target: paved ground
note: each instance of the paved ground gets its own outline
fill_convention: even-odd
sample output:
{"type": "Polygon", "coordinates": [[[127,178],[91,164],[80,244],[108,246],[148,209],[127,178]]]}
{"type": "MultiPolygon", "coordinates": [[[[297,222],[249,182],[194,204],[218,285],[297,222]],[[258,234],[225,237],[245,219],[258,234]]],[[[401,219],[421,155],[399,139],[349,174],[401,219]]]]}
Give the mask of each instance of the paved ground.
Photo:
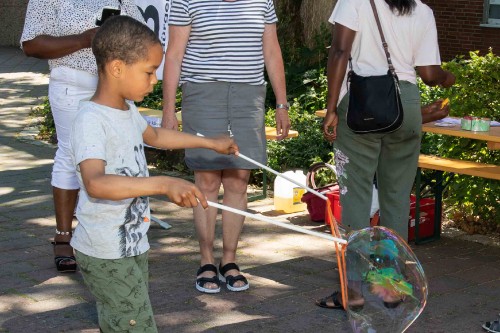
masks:
{"type": "MultiPolygon", "coordinates": [[[[155,215],[172,223],[173,228],[167,231],[154,224],[150,233],[152,247],[150,292],[160,332],[319,332],[323,331],[350,332],[344,312],[318,308],[313,303],[313,299],[325,295],[338,286],[333,245],[328,241],[294,232],[255,220],[248,220],[241,238],[238,262],[250,281],[252,289],[243,293],[222,292],[217,295],[201,294],[194,289],[194,278],[198,263],[198,254],[190,210],[180,208],[157,198],[152,201],[155,215]]],[[[23,131],[33,121],[28,118],[31,107],[39,102],[39,97],[47,95],[47,67],[45,62],[24,57],[20,51],[12,48],[0,48],[0,254],[0,332],[98,332],[93,299],[84,286],[80,274],[61,275],[55,271],[50,243],[55,224],[51,198],[50,174],[54,148],[26,138],[30,132],[23,131]]],[[[494,318],[500,311],[500,247],[445,236],[442,240],[413,247],[428,276],[430,293],[427,308],[407,332],[481,332],[480,323],[494,318]]],[[[304,213],[276,217],[307,228],[327,232],[320,224],[309,222],[304,213]]],[[[273,216],[272,201],[268,199],[250,204],[251,211],[273,216]]],[[[220,255],[220,241],[217,246],[220,255]]]]}

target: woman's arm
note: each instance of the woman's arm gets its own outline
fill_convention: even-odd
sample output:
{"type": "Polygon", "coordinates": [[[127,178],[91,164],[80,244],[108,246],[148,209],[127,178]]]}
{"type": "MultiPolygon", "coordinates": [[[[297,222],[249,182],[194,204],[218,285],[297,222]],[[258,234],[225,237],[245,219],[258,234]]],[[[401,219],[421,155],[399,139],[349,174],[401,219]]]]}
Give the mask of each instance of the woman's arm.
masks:
{"type": "MultiPolygon", "coordinates": [[[[286,105],[287,103],[284,67],[281,50],[277,36],[276,24],[266,24],[263,36],[263,55],[266,68],[276,99],[276,103],[286,105]]],[[[276,138],[279,140],[287,138],[290,127],[290,122],[287,108],[276,108],[276,128],[278,137],[276,138]]]]}
{"type": "Polygon", "coordinates": [[[445,88],[452,86],[455,82],[455,76],[451,72],[444,70],[438,65],[430,65],[428,66],[417,66],[417,71],[419,75],[425,84],[429,86],[433,86],[440,85],[445,88]]]}
{"type": "Polygon", "coordinates": [[[92,40],[98,28],[97,27],[85,31],[79,34],[57,37],[46,35],[40,35],[30,40],[24,41],[22,44],[23,51],[28,56],[43,59],[56,59],[73,53],[81,49],[87,48],[91,47],[92,40]]]}
{"type": "Polygon", "coordinates": [[[351,51],[352,45],[356,32],[336,22],[328,58],[327,69],[328,88],[327,101],[327,112],[323,124],[323,130],[325,138],[329,141],[335,140],[336,136],[336,129],[338,120],[336,111],[342,83],[346,72],[347,66],[351,51]]]}
{"type": "Polygon", "coordinates": [[[177,130],[178,124],[175,114],[176,93],[180,77],[182,63],[191,30],[191,25],[186,26],[169,26],[169,40],[167,49],[165,55],[163,78],[163,114],[161,126],[168,129],[173,129],[177,130]]]}

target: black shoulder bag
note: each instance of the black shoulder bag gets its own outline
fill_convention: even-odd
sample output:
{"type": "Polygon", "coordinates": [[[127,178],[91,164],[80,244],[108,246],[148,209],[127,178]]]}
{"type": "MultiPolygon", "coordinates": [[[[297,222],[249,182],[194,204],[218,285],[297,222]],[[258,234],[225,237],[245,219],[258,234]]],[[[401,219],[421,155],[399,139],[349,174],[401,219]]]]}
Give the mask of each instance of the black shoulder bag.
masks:
{"type": "Polygon", "coordinates": [[[352,63],[350,58],[349,61],[350,70],[348,74],[349,96],[349,102],[347,114],[347,126],[354,132],[359,134],[374,133],[383,133],[392,132],[400,128],[403,122],[403,109],[400,96],[400,92],[399,81],[392,63],[375,5],[374,0],[370,0],[381,38],[383,47],[386,55],[389,69],[386,75],[364,77],[356,74],[352,69],[352,63]]]}

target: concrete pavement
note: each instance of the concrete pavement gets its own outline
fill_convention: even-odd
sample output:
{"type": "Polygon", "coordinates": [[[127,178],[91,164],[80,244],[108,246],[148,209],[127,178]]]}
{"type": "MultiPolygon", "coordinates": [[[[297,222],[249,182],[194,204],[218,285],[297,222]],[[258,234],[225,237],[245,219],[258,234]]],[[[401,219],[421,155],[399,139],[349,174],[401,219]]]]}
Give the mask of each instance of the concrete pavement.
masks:
{"type": "MultiPolygon", "coordinates": [[[[173,227],[167,231],[154,224],[149,235],[152,248],[150,259],[150,292],[156,319],[160,332],[349,332],[345,312],[315,307],[314,299],[328,294],[339,285],[332,242],[300,234],[259,221],[247,219],[238,250],[238,263],[252,285],[248,292],[232,293],[225,290],[216,295],[201,294],[194,289],[194,282],[199,258],[190,209],[181,208],[155,197],[151,202],[156,216],[169,222],[173,227]]],[[[30,132],[25,129],[37,121],[29,118],[30,108],[40,102],[39,98],[47,95],[48,70],[45,62],[27,58],[15,48],[0,48],[0,325],[0,332],[98,332],[94,300],[84,285],[80,274],[58,274],[55,270],[50,242],[54,233],[55,222],[51,197],[50,176],[54,147],[29,139],[30,132]]],[[[440,241],[413,247],[428,277],[430,294],[427,307],[407,332],[481,332],[481,323],[495,318],[500,311],[500,247],[449,237],[446,232],[440,241]]],[[[278,216],[279,220],[322,232],[329,232],[323,225],[310,222],[304,213],[278,216]]],[[[249,206],[250,211],[273,217],[272,199],[253,202],[249,206]]],[[[216,255],[221,256],[220,230],[219,226],[216,255]]]]}

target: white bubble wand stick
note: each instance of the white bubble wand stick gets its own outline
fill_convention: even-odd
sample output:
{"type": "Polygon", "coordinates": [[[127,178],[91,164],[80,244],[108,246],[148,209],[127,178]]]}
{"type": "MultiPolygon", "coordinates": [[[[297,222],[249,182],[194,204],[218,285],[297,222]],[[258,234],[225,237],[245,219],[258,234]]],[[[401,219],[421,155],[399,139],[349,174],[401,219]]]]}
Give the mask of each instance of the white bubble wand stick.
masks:
{"type": "MultiPolygon", "coordinates": [[[[300,227],[291,224],[278,221],[244,211],[233,208],[209,201],[208,202],[209,206],[231,212],[248,217],[272,224],[288,229],[293,230],[298,232],[315,236],[325,239],[334,241],[337,243],[345,245],[347,241],[341,238],[330,236],[332,235],[325,234],[300,227]]],[[[237,156],[246,160],[297,185],[302,188],[304,188],[313,193],[324,200],[327,200],[327,197],[320,193],[300,183],[295,180],[284,175],[244,155],[240,153],[236,153],[236,157],[237,156]]],[[[203,134],[197,133],[197,136],[205,137],[203,134]]]]}
{"type": "MultiPolygon", "coordinates": [[[[293,183],[300,187],[305,189],[310,192],[322,199],[326,201],[327,201],[327,197],[321,193],[285,175],[276,171],[273,169],[250,158],[239,152],[235,154],[235,155],[246,160],[247,161],[253,164],[274,174],[287,180],[288,181],[293,183]]],[[[204,137],[204,135],[200,133],[197,133],[197,137],[198,136],[204,137]]],[[[233,135],[232,134],[230,130],[229,131],[231,137],[233,135]]]]}
{"type": "Polygon", "coordinates": [[[264,169],[297,185],[302,188],[306,189],[307,191],[312,193],[322,199],[326,201],[327,197],[321,193],[287,176],[272,169],[267,166],[260,163],[240,153],[236,153],[235,155],[248,161],[264,169]]]}
{"type": "MultiPolygon", "coordinates": [[[[286,176],[238,152],[235,155],[251,163],[291,182],[300,187],[305,189],[324,200],[327,202],[327,212],[331,226],[332,236],[328,237],[335,241],[336,254],[338,262],[339,273],[341,285],[342,304],[345,310],[347,307],[347,300],[348,298],[347,287],[346,264],[345,253],[347,245],[347,241],[342,238],[336,221],[331,209],[331,205],[326,196],[293,179],[286,176]]],[[[309,230],[297,227],[294,226],[295,230],[299,232],[309,231],[309,230]]],[[[282,227],[288,228],[290,224],[283,224],[282,227]]],[[[229,128],[230,135],[232,133],[229,128]]]]}
{"type": "Polygon", "coordinates": [[[209,206],[234,213],[265,222],[288,229],[302,233],[314,236],[333,241],[343,244],[347,244],[347,241],[341,238],[336,238],[331,235],[318,232],[299,227],[289,223],[282,222],[258,215],[247,212],[213,202],[207,201],[209,206]]]}

